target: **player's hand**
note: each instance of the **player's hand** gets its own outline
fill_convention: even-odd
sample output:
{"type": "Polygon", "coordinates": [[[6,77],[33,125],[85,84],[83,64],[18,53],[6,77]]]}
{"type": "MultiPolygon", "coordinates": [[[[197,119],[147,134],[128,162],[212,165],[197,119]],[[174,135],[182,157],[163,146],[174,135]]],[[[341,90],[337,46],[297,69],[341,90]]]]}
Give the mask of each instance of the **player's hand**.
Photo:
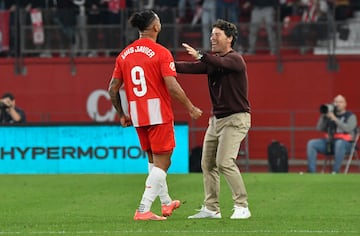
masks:
{"type": "Polygon", "coordinates": [[[125,115],[120,117],[120,122],[123,127],[128,127],[132,125],[132,122],[130,117],[125,115]]]}
{"type": "Polygon", "coordinates": [[[191,110],[189,111],[191,118],[196,119],[198,119],[202,114],[203,113],[202,110],[197,107],[193,106],[191,110]]]}

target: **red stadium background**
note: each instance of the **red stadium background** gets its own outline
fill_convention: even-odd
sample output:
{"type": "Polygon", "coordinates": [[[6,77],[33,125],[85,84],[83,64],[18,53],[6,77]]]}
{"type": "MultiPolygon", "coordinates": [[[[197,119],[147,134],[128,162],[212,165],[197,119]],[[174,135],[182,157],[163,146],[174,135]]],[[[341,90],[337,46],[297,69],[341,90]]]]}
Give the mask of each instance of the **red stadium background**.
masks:
{"type": "MultiPolygon", "coordinates": [[[[348,99],[348,109],[354,111],[360,118],[360,97],[359,93],[360,81],[357,68],[360,64],[360,56],[337,56],[338,70],[334,71],[328,69],[328,58],[324,56],[305,55],[299,56],[283,56],[282,61],[282,71],[278,71],[278,62],[275,56],[244,56],[248,67],[249,83],[249,93],[252,111],[252,129],[249,134],[248,141],[250,159],[267,159],[266,146],[274,139],[280,140],[288,147],[292,147],[289,156],[293,159],[306,160],[306,155],[305,151],[307,139],[322,135],[314,130],[319,114],[319,108],[320,104],[332,102],[334,96],[341,93],[348,99]]],[[[54,58],[50,59],[36,58],[25,58],[23,62],[24,74],[15,75],[15,62],[13,58],[2,58],[0,62],[1,93],[10,91],[15,94],[17,105],[26,111],[28,122],[88,122],[92,121],[107,122],[117,120],[106,92],[113,68],[115,58],[76,58],[72,67],[69,58],[54,58]]],[[[211,109],[207,86],[206,77],[201,75],[186,75],[178,74],[178,80],[194,103],[204,111],[203,117],[196,121],[192,121],[181,105],[174,101],[175,120],[188,122],[190,126],[190,148],[201,145],[202,139],[211,109]]],[[[190,59],[186,56],[177,56],[177,60],[190,59]]]]}

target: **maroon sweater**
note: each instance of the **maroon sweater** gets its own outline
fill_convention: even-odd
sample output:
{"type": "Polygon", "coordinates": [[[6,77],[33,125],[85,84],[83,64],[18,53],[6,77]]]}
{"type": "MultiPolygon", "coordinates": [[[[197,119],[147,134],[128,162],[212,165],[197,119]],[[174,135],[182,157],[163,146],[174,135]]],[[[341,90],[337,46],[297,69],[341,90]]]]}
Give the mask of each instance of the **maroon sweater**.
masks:
{"type": "Polygon", "coordinates": [[[176,69],[178,73],[195,74],[208,74],[208,86],[213,108],[213,114],[218,118],[222,118],[236,113],[245,112],[250,112],[250,108],[248,98],[248,81],[245,61],[239,52],[231,51],[223,56],[218,56],[206,53],[204,53],[202,58],[200,61],[192,62],[175,62],[176,69]]]}

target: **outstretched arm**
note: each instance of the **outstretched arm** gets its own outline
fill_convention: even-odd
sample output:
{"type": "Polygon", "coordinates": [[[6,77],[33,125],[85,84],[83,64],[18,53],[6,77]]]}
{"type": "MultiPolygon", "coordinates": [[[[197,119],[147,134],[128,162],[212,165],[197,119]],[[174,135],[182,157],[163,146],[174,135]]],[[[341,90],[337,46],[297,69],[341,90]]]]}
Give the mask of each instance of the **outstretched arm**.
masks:
{"type": "Polygon", "coordinates": [[[199,60],[205,64],[211,65],[215,67],[224,68],[234,71],[240,71],[244,70],[245,66],[245,64],[243,58],[237,54],[233,54],[233,53],[229,54],[226,56],[214,56],[207,53],[204,53],[204,54],[200,51],[185,43],[182,43],[182,46],[185,48],[189,55],[190,55],[195,59],[199,60]]]}

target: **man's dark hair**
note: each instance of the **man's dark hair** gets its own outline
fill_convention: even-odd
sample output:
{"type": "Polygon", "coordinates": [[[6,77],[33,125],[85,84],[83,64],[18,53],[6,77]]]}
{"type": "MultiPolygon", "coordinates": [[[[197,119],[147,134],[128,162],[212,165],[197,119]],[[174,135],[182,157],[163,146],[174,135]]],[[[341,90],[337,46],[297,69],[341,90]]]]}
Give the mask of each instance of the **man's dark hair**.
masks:
{"type": "Polygon", "coordinates": [[[231,43],[231,47],[233,47],[235,45],[238,35],[238,31],[236,25],[230,22],[220,19],[218,19],[212,26],[212,28],[218,28],[224,31],[225,35],[228,37],[232,36],[233,38],[231,43]]]}
{"type": "Polygon", "coordinates": [[[12,102],[15,98],[15,97],[12,93],[6,92],[8,93],[4,93],[2,96],[2,98],[9,98],[12,102]]]}
{"type": "Polygon", "coordinates": [[[129,23],[134,27],[138,28],[140,32],[141,31],[144,31],[156,18],[156,13],[150,10],[144,10],[146,11],[137,12],[133,13],[129,19],[129,23]]]}

